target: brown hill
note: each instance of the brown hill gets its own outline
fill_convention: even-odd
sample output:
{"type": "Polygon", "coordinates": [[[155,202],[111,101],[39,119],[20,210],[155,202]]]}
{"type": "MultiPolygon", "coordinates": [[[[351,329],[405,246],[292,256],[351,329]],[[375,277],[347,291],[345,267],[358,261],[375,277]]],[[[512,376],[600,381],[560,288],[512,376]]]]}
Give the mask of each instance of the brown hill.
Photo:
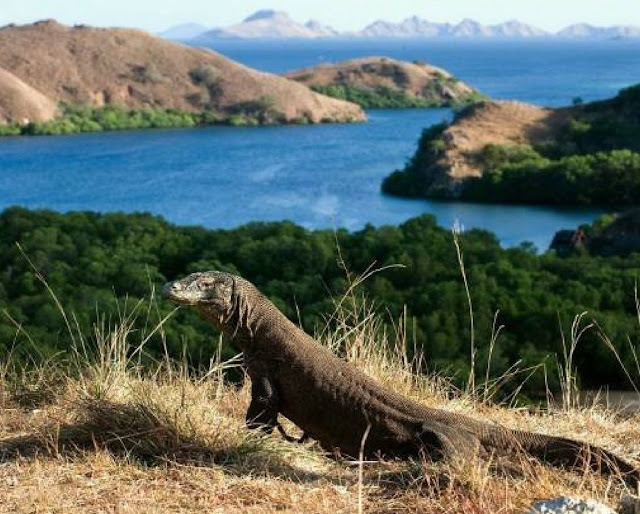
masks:
{"type": "MultiPolygon", "coordinates": [[[[302,85],[271,74],[259,72],[234,62],[210,50],[193,48],[164,40],[138,30],[93,28],[84,26],[68,27],[49,20],[25,26],[8,26],[0,29],[0,65],[25,83],[39,91],[54,103],[87,104],[95,106],[116,105],[131,108],[169,108],[193,112],[210,109],[229,114],[266,105],[286,121],[305,118],[309,121],[352,121],[365,119],[362,110],[356,105],[317,94],[302,85]]],[[[16,105],[7,110],[15,121],[27,117],[16,105]]]]}
{"type": "Polygon", "coordinates": [[[0,67],[0,122],[5,122],[14,120],[20,123],[26,123],[30,121],[45,121],[53,118],[56,114],[58,109],[56,103],[9,72],[0,67]]]}
{"type": "Polygon", "coordinates": [[[366,57],[333,64],[323,64],[319,66],[287,73],[285,76],[311,87],[322,88],[329,86],[345,86],[367,92],[383,89],[392,92],[404,94],[431,104],[455,104],[467,102],[472,96],[479,96],[478,92],[443,69],[423,63],[417,62],[412,63],[383,57],[366,57]]]}
{"type": "Polygon", "coordinates": [[[558,132],[566,124],[570,112],[566,109],[550,109],[513,101],[501,101],[499,102],[485,102],[469,107],[444,132],[442,137],[446,144],[446,148],[434,169],[438,168],[446,173],[436,182],[449,181],[457,181],[466,177],[481,176],[478,160],[478,153],[489,144],[505,145],[522,144],[538,144],[553,139],[558,132]]]}
{"type": "Polygon", "coordinates": [[[554,141],[566,126],[573,109],[550,109],[512,101],[486,101],[469,106],[457,114],[453,122],[447,125],[438,125],[424,130],[416,152],[403,170],[398,170],[387,177],[382,186],[384,192],[406,196],[433,196],[445,198],[459,197],[465,179],[482,176],[484,167],[484,150],[489,145],[534,145],[554,141]]]}

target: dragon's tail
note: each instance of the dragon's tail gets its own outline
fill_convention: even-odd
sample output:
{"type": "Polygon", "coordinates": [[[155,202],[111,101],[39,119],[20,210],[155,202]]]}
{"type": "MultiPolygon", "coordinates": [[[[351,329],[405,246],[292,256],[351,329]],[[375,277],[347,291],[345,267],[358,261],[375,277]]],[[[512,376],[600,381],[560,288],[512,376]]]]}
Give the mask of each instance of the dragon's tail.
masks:
{"type": "Polygon", "coordinates": [[[517,445],[523,450],[529,454],[544,461],[557,466],[564,466],[573,468],[587,466],[593,469],[609,475],[621,475],[624,479],[634,490],[640,482],[640,470],[631,463],[600,447],[566,438],[521,431],[513,431],[517,445]]]}

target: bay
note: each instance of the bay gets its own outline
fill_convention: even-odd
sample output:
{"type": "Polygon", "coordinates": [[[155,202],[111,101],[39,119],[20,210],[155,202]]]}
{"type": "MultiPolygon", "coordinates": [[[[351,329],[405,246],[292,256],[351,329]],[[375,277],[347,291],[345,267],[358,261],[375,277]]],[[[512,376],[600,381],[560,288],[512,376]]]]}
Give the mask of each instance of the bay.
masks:
{"type": "MultiPolygon", "coordinates": [[[[451,116],[449,109],[368,111],[369,122],[363,124],[245,128],[214,127],[201,129],[163,130],[0,139],[0,210],[12,205],[68,211],[73,210],[152,212],[180,224],[198,224],[213,228],[229,228],[253,221],[291,220],[308,228],[347,228],[354,231],[367,225],[397,224],[422,213],[435,214],[441,226],[452,227],[456,221],[466,228],[477,227],[493,231],[506,247],[528,241],[545,251],[555,231],[592,221],[603,209],[565,209],[524,206],[481,205],[392,198],[379,193],[382,178],[411,157],[422,129],[451,116]]],[[[269,71],[282,71],[360,55],[386,55],[412,60],[424,60],[444,67],[493,97],[516,99],[546,105],[567,105],[575,96],[588,100],[608,97],[637,80],[640,67],[640,41],[571,42],[499,42],[395,41],[218,42],[214,48],[248,65],[269,71]]]]}

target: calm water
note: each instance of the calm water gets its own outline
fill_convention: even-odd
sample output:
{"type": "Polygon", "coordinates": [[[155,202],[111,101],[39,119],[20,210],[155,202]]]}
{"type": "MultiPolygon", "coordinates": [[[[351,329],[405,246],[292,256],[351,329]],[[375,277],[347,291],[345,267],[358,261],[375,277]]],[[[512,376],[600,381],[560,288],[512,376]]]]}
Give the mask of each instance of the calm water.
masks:
{"type": "MultiPolygon", "coordinates": [[[[457,220],[466,228],[479,227],[494,231],[506,246],[528,240],[545,250],[555,230],[593,220],[602,211],[443,203],[385,197],[378,192],[382,178],[405,162],[412,154],[422,129],[451,115],[448,110],[412,110],[408,111],[370,111],[367,124],[261,128],[216,128],[164,131],[146,131],[35,138],[5,138],[0,140],[0,209],[13,205],[61,210],[150,211],[176,223],[228,228],[254,220],[291,220],[309,228],[332,227],[362,228],[365,224],[396,224],[422,213],[435,213],[441,225],[449,227],[457,220]]],[[[422,59],[444,67],[493,96],[553,105],[567,104],[576,95],[586,100],[611,96],[621,87],[637,82],[640,65],[640,42],[552,43],[387,42],[322,42],[268,43],[226,42],[215,47],[235,59],[263,70],[280,71],[360,55],[387,55],[408,59],[422,59]]]]}

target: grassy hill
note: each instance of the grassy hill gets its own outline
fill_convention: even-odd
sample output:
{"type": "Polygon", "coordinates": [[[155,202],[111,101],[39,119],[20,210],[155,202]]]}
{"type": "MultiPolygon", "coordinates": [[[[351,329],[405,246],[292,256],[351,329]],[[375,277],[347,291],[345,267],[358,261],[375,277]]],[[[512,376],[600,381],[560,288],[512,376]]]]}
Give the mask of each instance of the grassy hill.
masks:
{"type": "MultiPolygon", "coordinates": [[[[138,364],[147,335],[173,325],[174,317],[161,321],[152,313],[131,306],[106,325],[99,325],[92,336],[74,332],[75,342],[66,354],[35,368],[23,368],[4,354],[0,360],[0,494],[3,511],[19,514],[35,512],[96,513],[111,511],[122,513],[242,513],[307,512],[311,513],[454,512],[522,512],[536,500],[563,495],[597,499],[614,507],[625,487],[618,477],[607,478],[588,470],[559,470],[519,456],[481,459],[468,462],[436,463],[426,460],[357,462],[330,459],[312,441],[302,445],[287,443],[278,435],[265,436],[244,428],[244,416],[251,392],[247,380],[239,387],[227,383],[224,376],[236,363],[212,359],[207,369],[193,370],[185,363],[164,358],[143,371],[138,364]],[[147,319],[147,330],[134,330],[131,321],[138,316],[147,319]]],[[[415,375],[422,363],[406,356],[407,341],[400,337],[389,341],[378,335],[376,317],[357,320],[347,307],[333,312],[343,323],[319,340],[373,377],[422,403],[506,426],[584,439],[616,452],[639,464],[640,415],[623,415],[597,407],[540,410],[536,413],[492,403],[493,384],[470,393],[453,389],[444,375],[433,376],[415,375]]],[[[287,432],[296,433],[296,429],[285,423],[287,432]]]]}
{"type": "Polygon", "coordinates": [[[365,118],[359,106],[313,93],[304,86],[275,75],[256,71],[232,61],[213,51],[185,46],[159,38],[138,30],[88,27],[82,26],[68,27],[51,20],[22,26],[6,26],[0,29],[0,68],[5,70],[0,76],[0,90],[19,87],[23,90],[19,96],[0,95],[0,116],[18,123],[29,121],[51,121],[57,113],[49,108],[34,113],[31,106],[39,102],[76,108],[98,108],[108,107],[137,111],[144,110],[177,111],[181,113],[209,113],[211,119],[227,120],[244,117],[262,123],[284,122],[359,121],[365,118]]]}
{"type": "Polygon", "coordinates": [[[396,227],[368,228],[356,233],[305,230],[288,223],[255,223],[230,231],[174,226],[150,215],[33,212],[14,207],[0,217],[0,344],[0,511],[15,512],[225,512],[428,512],[521,512],[536,499],[565,495],[594,498],[614,506],[625,487],[617,477],[604,477],[589,470],[558,470],[518,455],[454,463],[383,461],[360,463],[330,459],[312,442],[300,446],[284,442],[277,433],[266,437],[243,428],[250,392],[232,345],[188,309],[175,310],[153,294],[164,281],[194,270],[225,269],[252,279],[291,319],[298,320],[333,352],[395,390],[425,404],[520,429],[532,430],[591,441],[640,464],[640,415],[578,406],[579,372],[593,380],[594,366],[604,379],[640,381],[637,365],[637,313],[633,293],[638,257],[604,259],[578,255],[565,259],[533,255],[527,247],[504,251],[489,234],[473,231],[460,236],[476,324],[475,353],[470,350],[468,303],[451,235],[425,216],[396,227]],[[544,393],[534,406],[520,408],[521,393],[532,384],[544,393]],[[543,362],[549,337],[562,356],[561,338],[566,337],[565,357],[543,362]],[[587,316],[571,317],[587,309],[600,326],[586,328],[587,316]],[[549,386],[564,402],[564,408],[552,401],[549,386]],[[405,265],[378,272],[376,266],[405,265]]]}

